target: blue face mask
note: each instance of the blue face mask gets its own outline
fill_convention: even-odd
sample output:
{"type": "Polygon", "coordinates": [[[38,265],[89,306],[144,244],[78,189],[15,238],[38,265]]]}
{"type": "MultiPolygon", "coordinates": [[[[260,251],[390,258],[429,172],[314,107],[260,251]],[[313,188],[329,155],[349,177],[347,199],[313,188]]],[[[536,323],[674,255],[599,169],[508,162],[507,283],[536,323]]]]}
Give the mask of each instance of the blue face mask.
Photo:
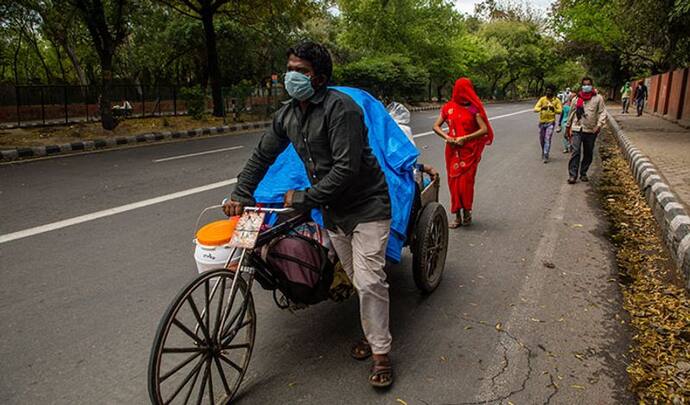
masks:
{"type": "Polygon", "coordinates": [[[312,86],[310,77],[302,73],[294,71],[289,71],[285,74],[284,85],[289,96],[298,100],[303,101],[307,100],[312,97],[314,93],[314,89],[312,86]]]}
{"type": "Polygon", "coordinates": [[[593,88],[592,85],[583,85],[582,87],[582,91],[586,93],[588,93],[592,92],[593,88]]]}

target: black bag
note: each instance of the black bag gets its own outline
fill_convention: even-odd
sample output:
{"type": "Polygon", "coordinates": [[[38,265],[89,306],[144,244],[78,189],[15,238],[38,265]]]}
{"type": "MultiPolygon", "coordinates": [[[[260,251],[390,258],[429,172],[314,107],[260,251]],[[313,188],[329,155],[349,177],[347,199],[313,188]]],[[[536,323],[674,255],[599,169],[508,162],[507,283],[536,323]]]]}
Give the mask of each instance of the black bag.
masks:
{"type": "Polygon", "coordinates": [[[333,280],[334,267],[328,256],[328,250],[317,241],[313,239],[297,234],[290,234],[275,239],[269,243],[263,255],[265,261],[269,266],[278,280],[278,289],[293,303],[312,305],[329,298],[329,290],[333,280]]]}

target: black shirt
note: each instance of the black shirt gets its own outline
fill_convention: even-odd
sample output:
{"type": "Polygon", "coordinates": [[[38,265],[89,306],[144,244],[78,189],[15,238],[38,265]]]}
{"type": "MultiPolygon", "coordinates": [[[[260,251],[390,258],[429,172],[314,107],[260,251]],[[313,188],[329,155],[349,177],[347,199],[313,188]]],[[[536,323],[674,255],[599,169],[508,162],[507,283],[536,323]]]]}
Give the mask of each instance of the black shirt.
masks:
{"type": "Polygon", "coordinates": [[[646,85],[642,84],[639,84],[636,90],[635,97],[636,100],[642,100],[647,98],[647,89],[646,85]]]}
{"type": "Polygon", "coordinates": [[[322,207],[326,227],[331,230],[341,229],[349,235],[358,224],[391,218],[390,201],[385,177],[370,147],[361,109],[348,95],[323,86],[309,101],[308,107],[303,114],[298,100],[290,100],[275,114],[272,125],[263,136],[238,178],[238,182],[232,196],[233,200],[249,205],[254,205],[253,193],[271,165],[291,142],[294,146],[304,165],[312,186],[305,191],[296,192],[293,199],[294,208],[305,210],[316,207],[322,207]]]}

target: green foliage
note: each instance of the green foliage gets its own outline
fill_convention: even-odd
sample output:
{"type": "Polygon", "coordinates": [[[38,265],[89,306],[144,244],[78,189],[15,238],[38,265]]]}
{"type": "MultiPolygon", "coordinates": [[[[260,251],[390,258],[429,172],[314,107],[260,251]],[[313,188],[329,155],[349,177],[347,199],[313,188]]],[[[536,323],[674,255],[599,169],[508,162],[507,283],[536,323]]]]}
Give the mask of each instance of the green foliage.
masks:
{"type": "Polygon", "coordinates": [[[366,57],[346,65],[337,70],[336,75],[337,80],[343,84],[362,88],[367,90],[379,98],[404,100],[408,98],[413,99],[422,93],[428,81],[428,71],[412,64],[409,58],[401,55],[394,54],[392,55],[366,57]]]}
{"type": "MultiPolygon", "coordinates": [[[[447,99],[457,77],[469,76],[482,97],[519,97],[541,93],[546,82],[559,85],[570,84],[586,69],[612,82],[618,79],[602,70],[625,66],[611,58],[624,37],[616,11],[620,0],[561,0],[548,27],[544,13],[517,0],[483,0],[473,16],[459,14],[451,0],[253,0],[238,2],[219,0],[127,0],[126,40],[116,47],[112,69],[116,83],[139,84],[178,84],[199,89],[215,89],[214,100],[218,94],[218,76],[224,98],[244,99],[275,74],[285,71],[285,49],[302,39],[311,39],[326,44],[334,57],[336,83],[363,87],[380,97],[412,100],[435,97],[447,99]],[[216,5],[212,20],[216,41],[217,66],[215,72],[211,67],[207,33],[201,19],[205,2],[216,5]],[[590,63],[595,57],[607,61],[603,67],[590,63]],[[594,6],[599,12],[589,13],[594,6]],[[567,38],[554,37],[554,32],[567,38]]],[[[100,57],[88,28],[73,0],[0,0],[0,81],[24,83],[92,83],[100,81],[100,57]]],[[[674,19],[688,15],[688,0],[674,1],[674,19]]],[[[120,0],[104,0],[107,20],[112,21],[113,6],[120,0]]]]}
{"type": "Polygon", "coordinates": [[[553,27],[569,44],[575,50],[593,52],[579,52],[589,67],[597,63],[597,58],[603,53],[615,54],[619,61],[609,65],[610,69],[602,73],[606,76],[620,80],[619,75],[642,75],[661,72],[690,63],[690,2],[686,0],[671,0],[667,1],[647,0],[632,1],[626,0],[560,0],[554,7],[553,27]]]}
{"type": "Polygon", "coordinates": [[[204,118],[206,111],[206,97],[205,93],[200,87],[195,86],[193,87],[188,87],[180,89],[180,96],[186,103],[188,114],[198,121],[204,118]]]}

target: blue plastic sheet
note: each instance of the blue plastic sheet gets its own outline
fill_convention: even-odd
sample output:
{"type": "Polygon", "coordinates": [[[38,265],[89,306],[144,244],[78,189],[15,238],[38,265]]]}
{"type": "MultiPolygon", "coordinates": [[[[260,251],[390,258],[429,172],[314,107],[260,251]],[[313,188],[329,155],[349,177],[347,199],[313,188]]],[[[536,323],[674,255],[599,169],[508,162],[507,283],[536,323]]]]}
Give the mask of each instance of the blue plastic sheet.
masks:
{"type": "MultiPolygon", "coordinates": [[[[391,202],[392,213],[391,234],[386,252],[388,260],[399,263],[404,244],[415,191],[415,183],[413,177],[413,168],[419,153],[378,100],[363,90],[345,87],[331,87],[348,95],[363,109],[365,124],[368,130],[369,143],[384,173],[388,186],[391,202]]],[[[284,194],[289,190],[303,190],[311,186],[303,163],[291,144],[277,159],[270,168],[253,195],[258,203],[282,203],[284,194]]],[[[323,224],[320,210],[312,210],[312,216],[316,222],[323,224]]]]}

